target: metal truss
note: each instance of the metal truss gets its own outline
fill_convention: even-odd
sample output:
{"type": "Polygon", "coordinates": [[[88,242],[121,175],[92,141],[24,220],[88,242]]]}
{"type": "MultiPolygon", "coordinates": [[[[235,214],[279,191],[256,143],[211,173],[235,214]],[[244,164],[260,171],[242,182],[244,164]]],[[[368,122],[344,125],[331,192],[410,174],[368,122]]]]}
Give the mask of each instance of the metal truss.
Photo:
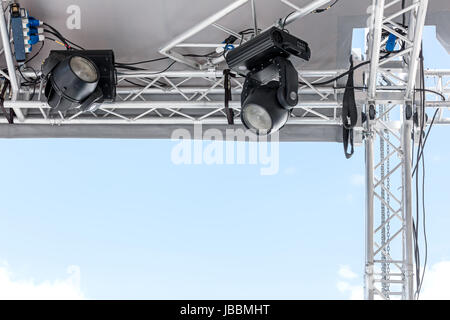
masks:
{"type": "Polygon", "coordinates": [[[443,101],[439,98],[435,99],[434,101],[428,100],[427,104],[428,108],[432,108],[434,111],[438,110],[438,115],[435,121],[435,124],[440,125],[450,125],[450,84],[450,70],[429,70],[425,71],[426,85],[428,82],[427,88],[434,91],[439,93],[446,97],[446,101],[443,101]]]}
{"type": "MultiPolygon", "coordinates": [[[[42,97],[42,82],[40,88],[35,89],[20,90],[20,96],[27,97],[34,96],[32,100],[5,101],[5,107],[24,111],[26,115],[22,121],[18,119],[17,123],[30,124],[141,124],[192,124],[201,122],[203,124],[227,124],[224,102],[224,79],[223,72],[209,71],[194,71],[166,72],[157,74],[150,72],[134,72],[118,73],[117,102],[98,105],[95,111],[85,113],[74,111],[54,116],[49,115],[49,107],[42,97]],[[133,83],[139,82],[142,86],[128,85],[129,81],[133,83]]],[[[308,124],[339,125],[341,104],[338,100],[339,95],[343,90],[336,90],[331,87],[314,87],[314,82],[328,79],[339,74],[343,70],[315,71],[301,72],[299,78],[309,84],[300,88],[299,92],[305,99],[298,104],[292,114],[290,125],[301,124],[308,124]]],[[[240,122],[240,95],[244,80],[240,78],[232,78],[232,91],[234,99],[229,106],[235,111],[236,123],[240,122]]],[[[26,72],[26,76],[33,77],[32,73],[26,72]]]]}
{"type": "MultiPolygon", "coordinates": [[[[369,34],[368,54],[371,61],[370,65],[360,70],[366,77],[355,85],[363,85],[367,90],[357,91],[357,103],[364,106],[367,122],[359,121],[355,139],[365,139],[366,166],[366,244],[365,293],[367,299],[414,298],[412,231],[412,179],[411,175],[412,145],[411,134],[415,131],[412,115],[415,111],[415,86],[419,61],[420,47],[428,0],[414,0],[405,9],[401,9],[401,0],[373,0],[372,25],[369,34]],[[405,44],[404,50],[383,58],[381,52],[387,41],[382,35],[382,29],[398,36],[405,44]],[[408,30],[393,20],[407,13],[410,19],[408,30]],[[375,153],[376,147],[381,152],[375,153]]],[[[43,82],[35,88],[21,88],[13,58],[5,13],[0,9],[0,28],[3,46],[2,54],[7,66],[7,72],[0,71],[1,75],[12,83],[8,98],[4,103],[5,109],[14,109],[15,125],[127,125],[189,125],[198,123],[213,125],[228,125],[224,102],[224,72],[217,67],[221,60],[200,62],[185,57],[174,49],[187,47],[194,48],[217,47],[217,44],[190,44],[185,42],[191,37],[211,26],[233,35],[238,33],[217,23],[221,18],[245,4],[249,0],[239,0],[173,40],[162,49],[161,53],[188,66],[187,70],[166,72],[130,71],[119,73],[116,102],[99,104],[90,112],[71,111],[65,114],[52,115],[43,95],[43,82]]],[[[331,79],[347,70],[323,70],[309,71],[299,70],[299,80],[306,84],[299,89],[300,101],[294,110],[287,126],[318,125],[342,125],[342,91],[336,82],[326,87],[316,84],[331,79]]],[[[450,97],[450,70],[431,70],[426,72],[428,88],[450,97]]],[[[243,78],[231,78],[233,99],[228,106],[234,110],[236,124],[240,123],[240,95],[243,85],[243,78]]],[[[429,110],[440,110],[435,124],[450,124],[448,113],[450,104],[433,98],[426,103],[429,110]]],[[[313,1],[302,9],[285,0],[281,1],[298,11],[286,20],[286,25],[331,1],[313,1]]],[[[40,76],[26,69],[22,72],[29,78],[40,76]]],[[[0,125],[7,125],[7,119],[0,117],[0,125]]],[[[256,17],[256,9],[252,0],[252,12],[256,17]]],[[[255,17],[254,24],[256,34],[258,30],[255,17]]]]}
{"type": "MultiPolygon", "coordinates": [[[[366,108],[368,119],[365,124],[366,180],[366,250],[365,293],[366,299],[415,299],[413,248],[412,170],[413,136],[419,133],[413,121],[414,112],[420,112],[415,103],[415,88],[419,66],[419,56],[421,48],[421,42],[428,4],[428,0],[413,0],[409,6],[402,8],[400,1],[373,0],[372,25],[369,35],[369,52],[371,59],[370,70],[368,74],[368,94],[366,108]],[[396,35],[405,43],[403,49],[389,56],[382,56],[381,52],[387,41],[382,35],[383,30],[396,35]],[[402,103],[380,100],[381,86],[404,87],[402,103]],[[409,16],[409,29],[393,21],[404,14],[409,16]],[[397,69],[390,68],[389,63],[396,63],[402,66],[397,69]],[[379,149],[379,154],[375,154],[375,149],[379,149]]],[[[428,89],[434,90],[448,97],[449,91],[448,72],[438,71],[427,71],[428,82],[434,82],[434,87],[428,89]]],[[[428,103],[429,109],[439,108],[439,118],[437,123],[448,124],[448,120],[443,116],[448,103],[435,100],[428,103]]]]}
{"type": "MultiPolygon", "coordinates": [[[[51,115],[49,107],[43,96],[43,82],[35,89],[20,89],[18,94],[19,100],[5,100],[5,107],[21,111],[23,118],[16,117],[15,124],[47,124],[52,125],[95,124],[126,124],[130,125],[159,124],[187,125],[197,123],[223,125],[227,124],[224,102],[224,79],[223,72],[219,72],[214,71],[178,71],[156,74],[152,72],[134,72],[118,73],[117,102],[100,104],[95,111],[87,112],[71,111],[66,114],[51,115]],[[134,83],[139,82],[142,86],[129,85],[127,81],[134,83]]],[[[316,124],[321,125],[341,125],[342,94],[344,89],[335,89],[336,83],[331,87],[315,86],[314,83],[329,80],[346,70],[331,70],[327,71],[299,71],[299,79],[308,84],[299,88],[300,102],[295,108],[288,125],[316,124]]],[[[242,88],[243,78],[232,78],[232,90],[234,101],[230,102],[230,106],[235,112],[235,123],[240,124],[240,95],[242,88]]],[[[429,88],[448,94],[449,83],[444,83],[450,73],[440,72],[433,73],[429,71],[427,75],[443,85],[429,88]]],[[[398,84],[391,93],[386,93],[392,86],[384,86],[379,98],[400,102],[402,98],[399,91],[407,87],[398,84]]],[[[450,124],[449,119],[445,117],[445,108],[448,104],[430,100],[427,105],[442,109],[438,120],[439,124],[450,124]]],[[[364,91],[357,95],[359,103],[364,104],[368,96],[364,91]]],[[[25,72],[26,77],[34,77],[33,73],[25,72]]],[[[2,118],[0,123],[7,123],[6,119],[2,118]]]]}

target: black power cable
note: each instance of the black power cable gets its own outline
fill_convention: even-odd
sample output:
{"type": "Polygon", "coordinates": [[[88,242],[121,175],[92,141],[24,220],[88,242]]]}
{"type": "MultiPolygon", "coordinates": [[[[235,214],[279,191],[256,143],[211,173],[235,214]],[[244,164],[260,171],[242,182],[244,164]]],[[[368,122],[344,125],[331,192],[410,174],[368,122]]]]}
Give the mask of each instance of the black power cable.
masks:
{"type": "Polygon", "coordinates": [[[42,44],[39,49],[34,55],[24,62],[24,64],[26,64],[30,62],[38,56],[41,52],[45,44],[45,41],[42,41],[42,44]]]}
{"type": "MultiPolygon", "coordinates": [[[[162,61],[170,59],[169,57],[161,57],[159,58],[158,58],[129,63],[117,62],[115,64],[117,68],[121,68],[131,70],[146,70],[148,69],[140,68],[133,69],[130,67],[138,65],[162,61]]],[[[207,58],[217,53],[215,52],[210,52],[212,53],[204,54],[185,54],[182,56],[187,57],[207,58]]]]}
{"type": "Polygon", "coordinates": [[[44,29],[45,32],[53,35],[59,39],[67,48],[68,50],[75,49],[85,50],[83,47],[71,41],[65,37],[55,28],[47,23],[43,23],[43,25],[50,29],[44,29]]]}
{"type": "MultiPolygon", "coordinates": [[[[334,82],[346,76],[347,76],[356,70],[362,67],[371,63],[371,60],[367,60],[351,68],[347,71],[329,80],[321,82],[313,83],[314,86],[322,86],[333,83],[334,82]]],[[[392,52],[389,52],[380,59],[383,60],[387,58],[392,52]]],[[[300,86],[301,85],[307,85],[309,84],[299,81],[300,86]]]]}
{"type": "MultiPolygon", "coordinates": [[[[419,162],[422,159],[422,215],[423,215],[422,219],[423,231],[426,236],[425,220],[426,216],[425,205],[425,163],[423,151],[424,149],[424,133],[427,119],[426,116],[426,95],[424,90],[421,93],[422,116],[421,135],[421,151],[418,155],[419,162]]],[[[428,251],[428,245],[425,235],[424,242],[425,257],[423,271],[422,276],[420,273],[418,274],[419,280],[417,283],[417,299],[419,299],[422,286],[425,275],[427,265],[428,251]]],[[[420,62],[421,88],[425,89],[425,71],[424,67],[423,44],[422,49],[420,53],[420,62]]],[[[421,267],[419,264],[418,268],[419,272],[421,267]]],[[[417,237],[419,240],[419,233],[417,237]]],[[[416,231],[419,232],[419,230],[416,231]]]]}
{"type": "MultiPolygon", "coordinates": [[[[311,13],[313,13],[318,14],[327,11],[336,5],[339,1],[340,0],[335,0],[332,4],[325,8],[317,9],[311,13]]],[[[294,11],[290,13],[283,19],[283,23],[281,25],[282,30],[285,30],[286,25],[287,21],[288,18],[297,12],[298,11],[294,11]]]]}
{"type": "MultiPolygon", "coordinates": [[[[436,110],[433,117],[426,135],[425,136],[423,143],[423,146],[420,151],[420,159],[423,155],[423,153],[427,142],[434,124],[437,116],[439,112],[439,110],[436,110]]],[[[413,171],[413,175],[414,177],[418,169],[418,165],[416,164],[413,171]]]]}
{"type": "Polygon", "coordinates": [[[38,74],[34,68],[30,66],[26,66],[25,68],[25,64],[22,65],[17,68],[17,69],[21,76],[25,81],[26,82],[21,83],[22,86],[33,87],[33,90],[29,100],[33,100],[34,97],[36,93],[36,89],[37,85],[41,80],[38,75],[38,74]],[[30,79],[26,77],[25,76],[21,70],[23,67],[24,71],[27,69],[31,69],[33,72],[35,76],[35,78],[34,79],[30,79]]]}
{"type": "MultiPolygon", "coordinates": [[[[446,97],[441,93],[433,90],[427,89],[416,88],[414,91],[419,92],[425,91],[426,92],[434,94],[438,96],[443,100],[441,101],[446,101],[446,97]]],[[[335,86],[331,88],[334,89],[344,89],[348,88],[351,89],[365,91],[363,90],[368,90],[368,87],[364,86],[347,87],[341,86],[335,86]]],[[[376,90],[383,91],[404,91],[404,89],[398,88],[382,88],[376,90]]]]}
{"type": "Polygon", "coordinates": [[[9,114],[4,106],[4,103],[6,92],[10,84],[9,80],[4,79],[6,80],[3,83],[2,89],[0,95],[0,109],[10,125],[14,123],[14,118],[12,109],[10,109],[10,113],[9,114]]]}
{"type": "Polygon", "coordinates": [[[425,74],[423,50],[423,45],[420,54],[420,76],[421,94],[420,98],[421,102],[421,109],[419,122],[420,128],[420,135],[415,168],[413,172],[413,177],[415,177],[416,185],[416,220],[414,226],[414,243],[415,251],[416,273],[416,284],[417,282],[415,297],[419,300],[423,282],[425,277],[428,259],[428,242],[426,228],[426,216],[425,193],[425,179],[426,173],[424,152],[426,141],[427,141],[438,112],[436,111],[433,117],[432,123],[426,135],[425,134],[425,128],[427,119],[426,114],[426,95],[427,89],[425,89],[425,74]],[[423,271],[421,271],[420,247],[419,242],[420,218],[420,210],[422,210],[422,226],[424,241],[424,248],[425,254],[423,271]],[[420,166],[422,162],[422,178],[421,195],[422,205],[420,209],[419,183],[420,182],[418,170],[420,166]]]}
{"type": "Polygon", "coordinates": [[[327,7],[326,8],[318,9],[312,12],[317,14],[320,13],[327,11],[337,4],[339,0],[335,0],[334,3],[333,3],[327,7]]]}
{"type": "Polygon", "coordinates": [[[443,94],[433,90],[420,88],[421,89],[415,89],[415,91],[423,92],[427,92],[430,93],[435,94],[441,97],[442,101],[446,101],[446,97],[443,94]]]}
{"type": "MultiPolygon", "coordinates": [[[[155,75],[163,73],[167,71],[173,67],[177,62],[178,61],[174,61],[168,65],[164,70],[156,72],[150,73],[151,75],[155,75]]],[[[148,85],[142,85],[134,82],[127,79],[126,78],[125,82],[132,84],[138,87],[142,87],[144,88],[148,85]]],[[[146,79],[145,77],[144,79],[146,79]]],[[[165,85],[164,83],[163,85],[165,85]]]]}
{"type": "Polygon", "coordinates": [[[160,57],[162,58],[158,58],[141,61],[136,62],[126,63],[116,62],[116,65],[121,66],[130,66],[139,65],[143,64],[156,62],[166,60],[170,58],[168,57],[160,57]]]}
{"type": "MultiPolygon", "coordinates": [[[[136,68],[132,66],[162,61],[170,59],[169,57],[162,57],[146,60],[135,62],[116,62],[116,68],[123,69],[133,70],[138,71],[138,70],[143,71],[148,71],[147,69],[141,68],[136,68]]],[[[201,58],[212,58],[222,56],[215,51],[204,54],[183,54],[184,57],[201,58]]],[[[243,36],[254,33],[254,29],[246,29],[239,32],[242,37],[241,41],[243,41],[243,36]]],[[[230,37],[222,43],[226,46],[233,43],[238,39],[235,37],[230,37]]],[[[260,31],[262,30],[258,29],[260,31]]]]}

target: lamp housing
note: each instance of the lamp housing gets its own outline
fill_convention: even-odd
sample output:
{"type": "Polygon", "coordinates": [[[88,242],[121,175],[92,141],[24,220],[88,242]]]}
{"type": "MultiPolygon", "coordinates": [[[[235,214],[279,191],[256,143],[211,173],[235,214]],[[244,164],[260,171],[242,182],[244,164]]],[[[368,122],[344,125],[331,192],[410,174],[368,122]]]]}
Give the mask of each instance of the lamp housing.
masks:
{"type": "Polygon", "coordinates": [[[52,111],[56,111],[65,112],[72,109],[80,109],[80,111],[92,110],[94,104],[114,101],[116,96],[116,76],[114,64],[114,53],[110,50],[86,50],[80,51],[52,51],[44,63],[43,68],[43,75],[47,78],[47,82],[45,92],[49,105],[52,111]]]}
{"type": "Polygon", "coordinates": [[[241,96],[241,120],[246,127],[259,135],[265,135],[278,131],[286,124],[293,109],[298,103],[298,92],[299,88],[298,73],[289,58],[295,56],[309,61],[311,55],[311,50],[306,42],[277,27],[273,27],[258,35],[241,46],[227,53],[226,60],[229,68],[246,78],[241,96]]]}
{"type": "Polygon", "coordinates": [[[272,28],[260,34],[236,48],[227,52],[225,58],[230,69],[241,75],[245,76],[249,73],[255,73],[256,71],[264,69],[270,65],[272,60],[278,57],[287,58],[295,56],[309,62],[311,56],[311,52],[308,43],[290,34],[286,31],[273,26],[272,28]]]}

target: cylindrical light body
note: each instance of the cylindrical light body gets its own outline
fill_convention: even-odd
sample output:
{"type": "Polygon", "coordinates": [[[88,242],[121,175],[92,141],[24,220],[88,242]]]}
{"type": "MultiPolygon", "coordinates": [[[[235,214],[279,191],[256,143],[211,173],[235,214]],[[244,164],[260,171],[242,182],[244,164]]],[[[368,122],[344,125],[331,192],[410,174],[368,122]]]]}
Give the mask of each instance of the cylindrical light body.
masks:
{"type": "Polygon", "coordinates": [[[90,59],[75,55],[64,60],[55,67],[51,75],[46,88],[46,95],[51,108],[61,111],[65,111],[77,107],[96,90],[100,77],[100,73],[97,66],[90,59]]]}
{"type": "Polygon", "coordinates": [[[265,85],[253,88],[245,100],[242,105],[241,120],[247,128],[260,135],[269,134],[279,130],[288,122],[290,111],[282,107],[277,98],[277,94],[279,86],[279,82],[273,81],[265,85]]]}

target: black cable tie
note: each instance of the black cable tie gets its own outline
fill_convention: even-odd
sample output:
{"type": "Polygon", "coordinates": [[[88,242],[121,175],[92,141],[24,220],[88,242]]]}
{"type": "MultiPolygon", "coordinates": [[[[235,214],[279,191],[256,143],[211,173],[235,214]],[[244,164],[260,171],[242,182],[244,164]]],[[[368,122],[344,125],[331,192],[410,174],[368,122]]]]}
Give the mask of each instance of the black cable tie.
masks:
{"type": "Polygon", "coordinates": [[[230,77],[233,76],[228,68],[223,72],[224,76],[224,90],[225,88],[224,96],[224,100],[225,110],[229,126],[230,125],[234,125],[234,112],[233,110],[229,108],[229,102],[232,101],[232,94],[231,81],[230,77]]]}
{"type": "Polygon", "coordinates": [[[2,111],[9,124],[14,124],[14,119],[12,109],[11,111],[9,114],[9,116],[4,106],[4,103],[6,91],[9,86],[9,81],[5,80],[4,84],[3,85],[2,90],[0,94],[0,108],[2,111]]]}

